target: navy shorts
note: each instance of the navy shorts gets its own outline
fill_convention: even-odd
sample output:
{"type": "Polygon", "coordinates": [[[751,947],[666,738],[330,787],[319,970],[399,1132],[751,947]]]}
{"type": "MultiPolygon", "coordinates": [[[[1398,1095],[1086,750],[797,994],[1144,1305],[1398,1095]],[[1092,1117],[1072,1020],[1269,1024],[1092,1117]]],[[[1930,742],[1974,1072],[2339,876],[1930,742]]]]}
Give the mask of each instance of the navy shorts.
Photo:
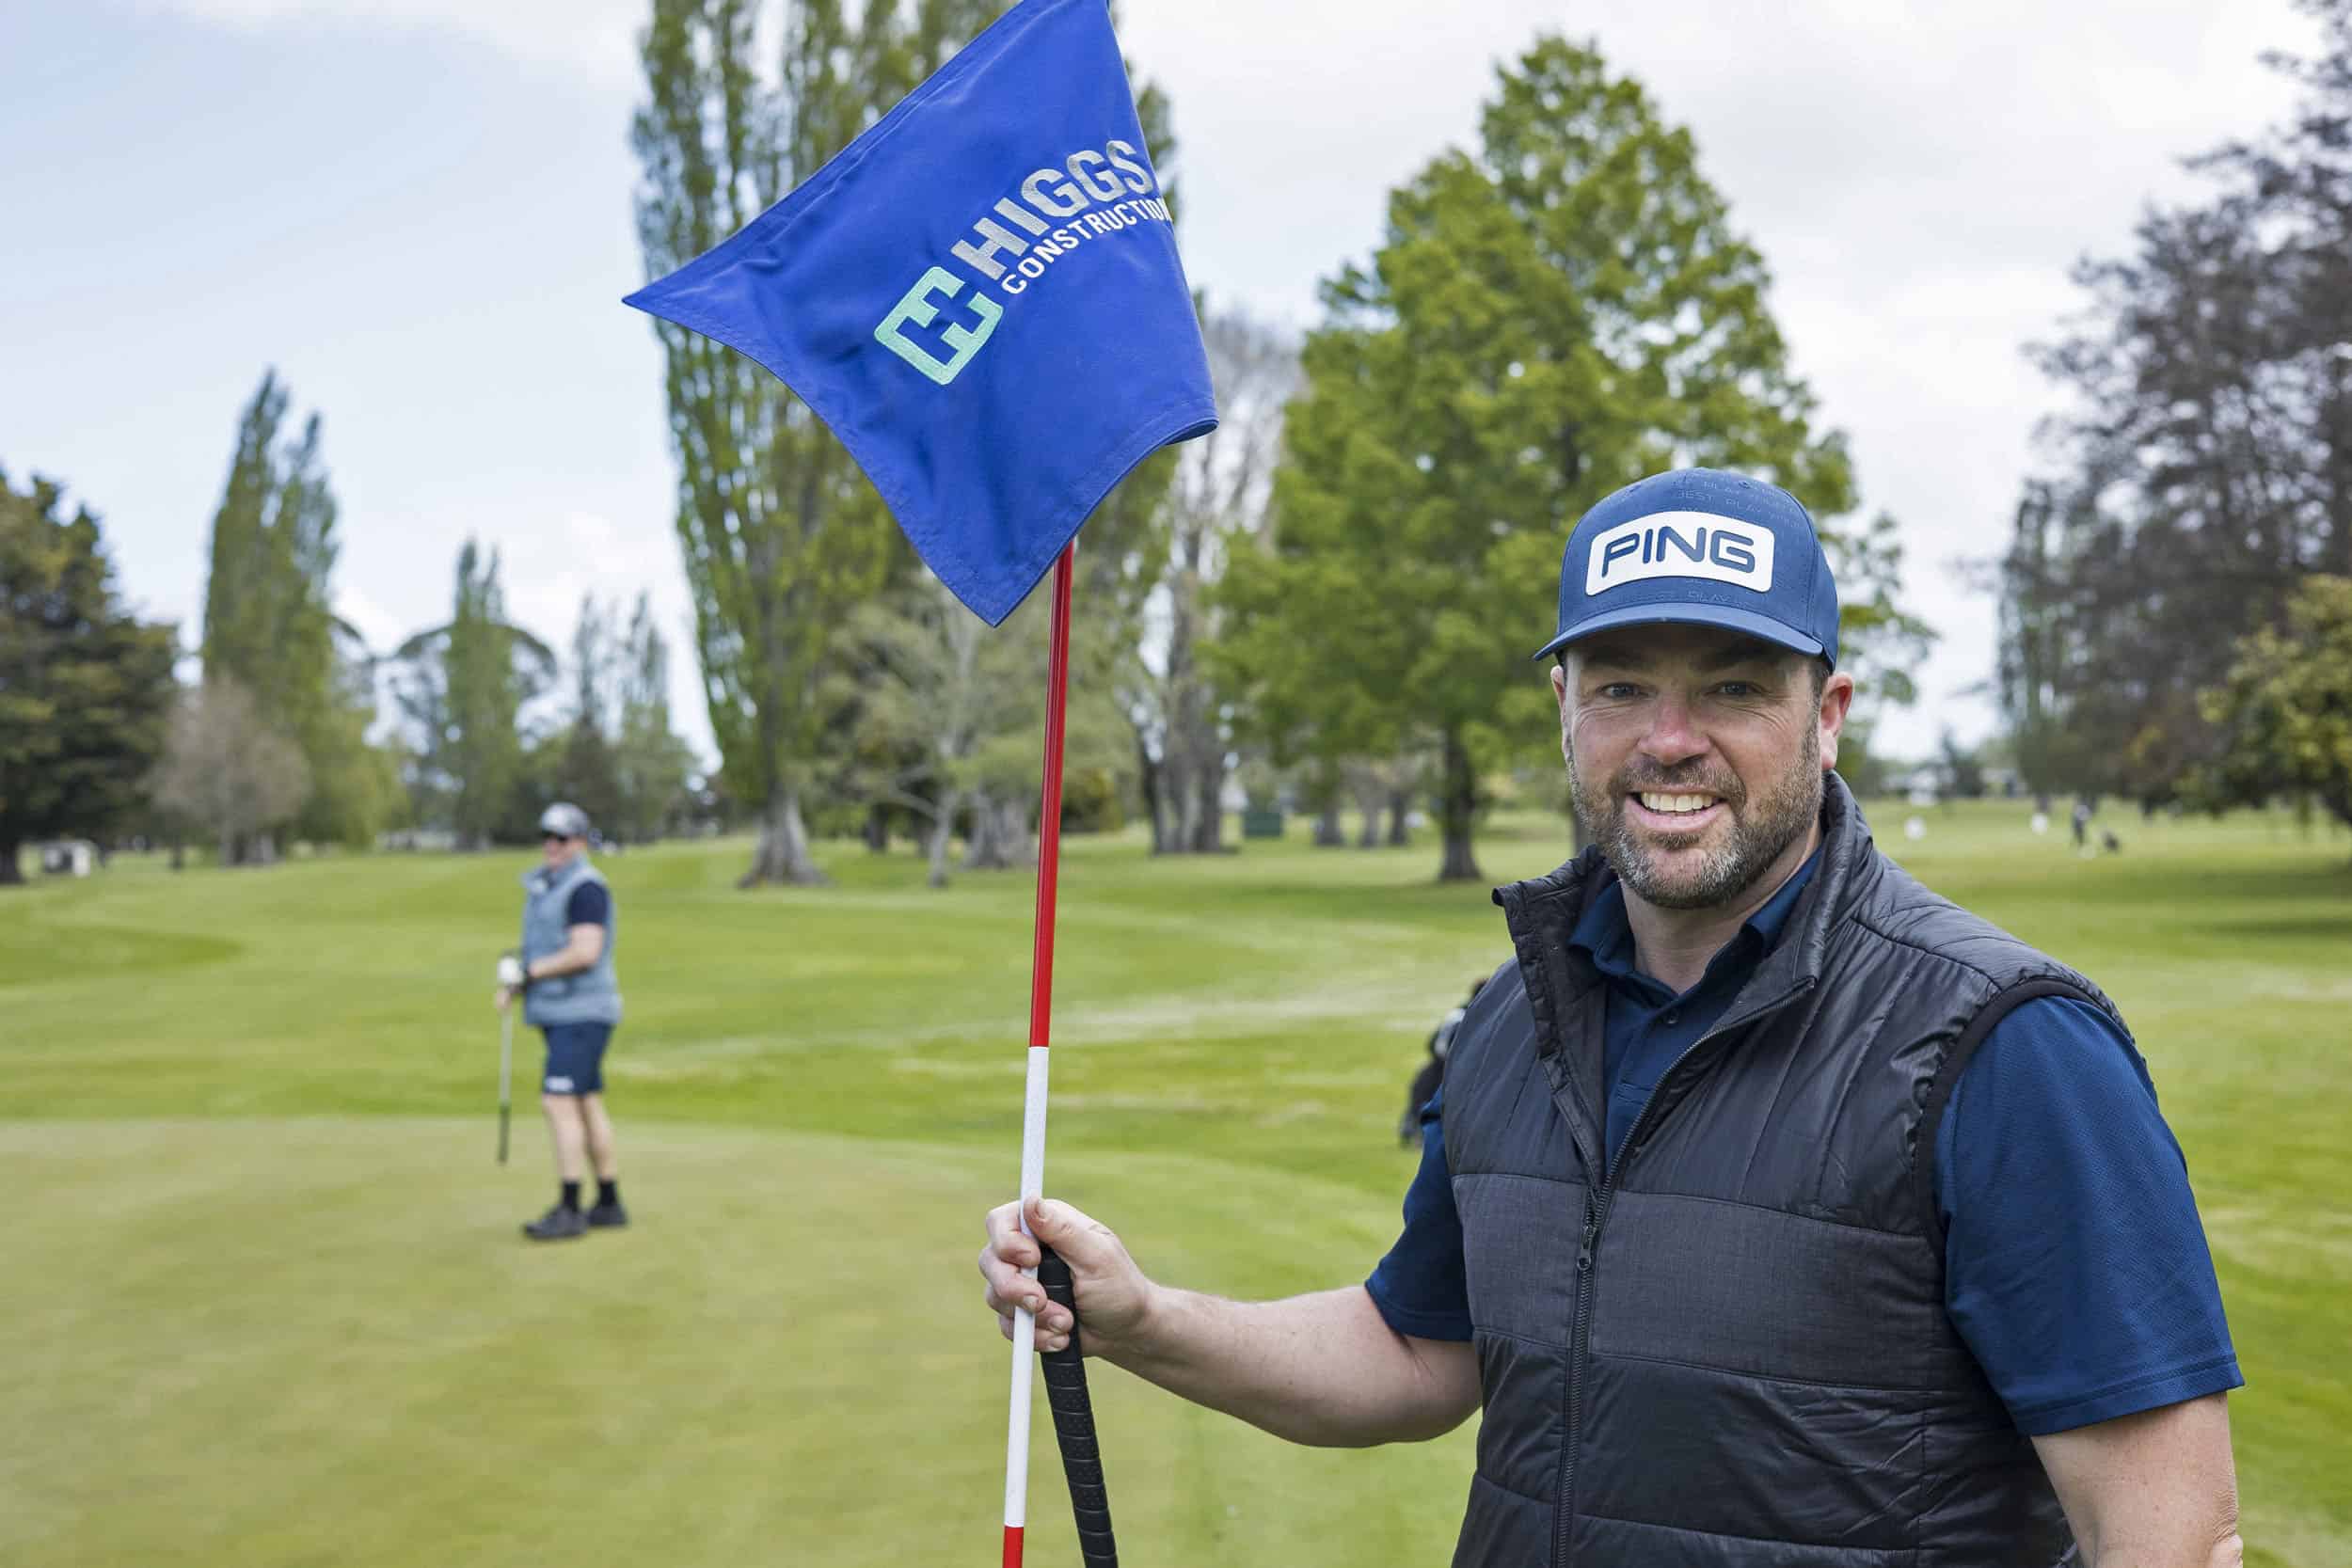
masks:
{"type": "Polygon", "coordinates": [[[547,1025],[543,1030],[547,1052],[542,1091],[548,1094],[581,1095],[603,1091],[601,1063],[614,1026],[598,1022],[547,1025]]]}

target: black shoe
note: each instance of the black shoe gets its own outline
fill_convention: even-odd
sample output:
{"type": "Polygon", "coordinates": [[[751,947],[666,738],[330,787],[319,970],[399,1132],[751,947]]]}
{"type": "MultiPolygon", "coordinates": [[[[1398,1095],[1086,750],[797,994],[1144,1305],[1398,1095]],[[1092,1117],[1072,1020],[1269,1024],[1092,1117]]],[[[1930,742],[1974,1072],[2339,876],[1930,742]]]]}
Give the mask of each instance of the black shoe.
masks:
{"type": "Polygon", "coordinates": [[[585,1234],[590,1221],[578,1210],[559,1203],[551,1208],[537,1220],[524,1224],[521,1228],[525,1236],[534,1241],[548,1241],[577,1238],[585,1234]]]}
{"type": "Polygon", "coordinates": [[[600,1203],[595,1205],[586,1212],[585,1223],[591,1228],[626,1227],[629,1222],[627,1211],[618,1201],[610,1204],[600,1203]]]}

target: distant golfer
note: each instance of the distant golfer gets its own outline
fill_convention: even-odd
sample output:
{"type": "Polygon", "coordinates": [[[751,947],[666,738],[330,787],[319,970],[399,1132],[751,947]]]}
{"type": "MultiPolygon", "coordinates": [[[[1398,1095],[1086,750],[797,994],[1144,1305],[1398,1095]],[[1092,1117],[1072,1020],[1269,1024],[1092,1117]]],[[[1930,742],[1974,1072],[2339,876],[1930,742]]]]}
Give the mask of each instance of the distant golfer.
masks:
{"type": "MultiPolygon", "coordinates": [[[[1838,603],[1827,559],[1804,508],[1773,485],[1696,468],[1647,478],[1597,502],[1566,543],[1551,680],[1575,810],[1595,846],[1556,871],[1498,890],[1512,952],[1454,1030],[1398,1242],[1364,1282],[1275,1302],[1241,1303],[1153,1282],[1111,1231],[1060,1201],[1036,1203],[1026,1219],[1073,1274],[1079,1346],[1169,1390],[1301,1443],[1352,1447],[1432,1438],[1483,1411],[1454,1568],[1883,1568],[1895,1564],[2219,1568],[2241,1561],[2226,1395],[2241,1376],[2184,1162],[2122,1016],[2092,982],[1927,889],[1882,853],[1834,766],[1854,679],[1837,667],[1838,603]]],[[[992,1212],[980,1264],[991,1311],[1038,1310],[1038,1349],[1063,1350],[1073,1321],[1020,1271],[1040,1257],[1010,1204],[992,1212]]]]}
{"type": "Polygon", "coordinates": [[[503,1011],[521,991],[526,1023],[543,1030],[547,1049],[541,1093],[561,1183],[557,1204],[521,1228],[533,1241],[570,1240],[594,1227],[618,1227],[628,1224],[619,1193],[614,1132],[603,1101],[602,1059],[623,1009],[614,969],[614,911],[610,888],[586,853],[591,823],[582,809],[566,801],[549,805],[539,819],[545,863],[526,877],[520,954],[502,959],[496,1006],[503,1011]],[[597,1180],[596,1201],[583,1213],[580,1198],[585,1166],[593,1161],[597,1180]]]}

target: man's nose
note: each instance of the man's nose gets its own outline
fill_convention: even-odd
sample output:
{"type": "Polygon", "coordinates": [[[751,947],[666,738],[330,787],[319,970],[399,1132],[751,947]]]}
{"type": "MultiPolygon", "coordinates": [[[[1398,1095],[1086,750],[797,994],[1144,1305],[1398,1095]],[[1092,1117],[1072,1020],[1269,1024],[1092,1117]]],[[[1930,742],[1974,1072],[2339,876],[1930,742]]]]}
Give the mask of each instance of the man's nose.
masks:
{"type": "Polygon", "coordinates": [[[1653,710],[1652,722],[1639,744],[1643,754],[1668,768],[1704,754],[1709,747],[1708,738],[1698,726],[1689,702],[1680,696],[1669,695],[1661,698],[1653,710]]]}

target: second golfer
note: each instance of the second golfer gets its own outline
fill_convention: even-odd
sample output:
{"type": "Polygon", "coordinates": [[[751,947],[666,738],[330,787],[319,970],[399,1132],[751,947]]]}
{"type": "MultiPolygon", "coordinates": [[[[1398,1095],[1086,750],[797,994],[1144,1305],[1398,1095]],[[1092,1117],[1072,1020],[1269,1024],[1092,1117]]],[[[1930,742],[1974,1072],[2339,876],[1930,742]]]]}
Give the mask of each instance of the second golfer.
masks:
{"type": "Polygon", "coordinates": [[[496,1004],[502,1011],[521,993],[525,1022],[543,1031],[547,1048],[541,1092],[560,1181],[558,1201],[522,1229],[533,1241],[571,1239],[594,1227],[626,1227],[628,1218],[620,1197],[613,1130],[603,1101],[602,1059],[623,1010],[614,966],[614,911],[610,887],[587,856],[590,821],[580,806],[557,801],[540,818],[544,863],[526,877],[520,954],[502,962],[496,1004]],[[580,1195],[587,1167],[593,1164],[597,1183],[596,1201],[583,1212],[580,1195]]]}

